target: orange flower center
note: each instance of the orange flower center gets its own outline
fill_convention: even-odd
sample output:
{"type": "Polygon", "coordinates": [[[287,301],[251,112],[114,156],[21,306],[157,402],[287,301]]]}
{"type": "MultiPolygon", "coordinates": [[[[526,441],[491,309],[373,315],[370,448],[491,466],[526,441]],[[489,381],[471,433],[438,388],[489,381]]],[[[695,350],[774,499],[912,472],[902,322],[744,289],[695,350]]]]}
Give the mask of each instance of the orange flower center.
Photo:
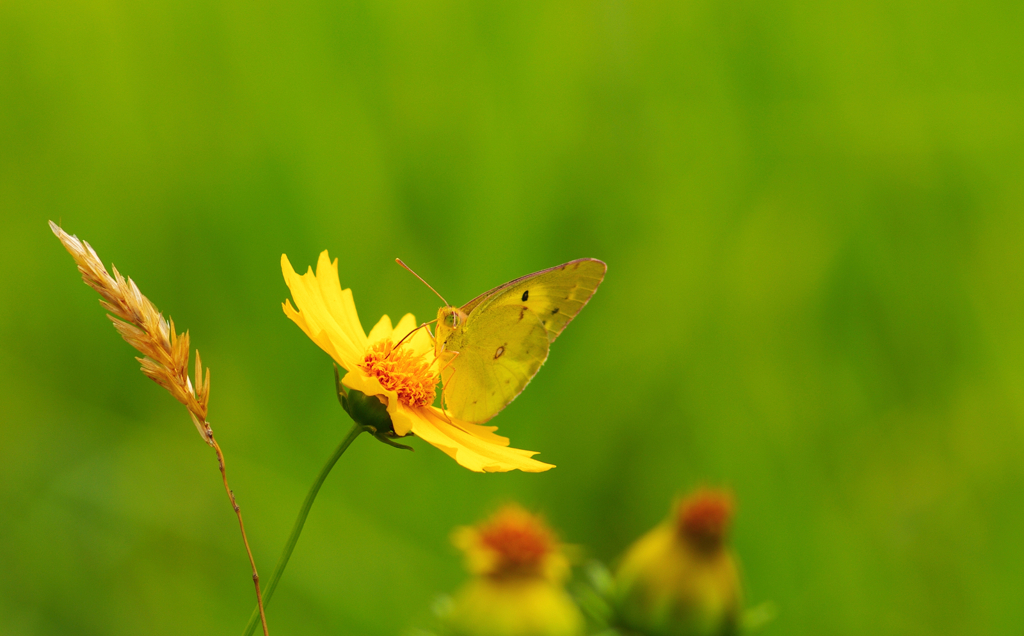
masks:
{"type": "Polygon", "coordinates": [[[723,544],[733,513],[733,502],[730,494],[724,491],[700,490],[680,503],[677,513],[677,528],[681,535],[695,547],[705,551],[715,551],[723,544]]]}
{"type": "Polygon", "coordinates": [[[435,399],[435,389],[437,381],[437,375],[430,372],[430,366],[408,348],[395,349],[391,339],[386,339],[371,345],[367,351],[360,368],[369,375],[377,378],[383,388],[397,392],[400,402],[411,407],[423,407],[431,405],[435,399]]]}
{"type": "Polygon", "coordinates": [[[491,575],[500,577],[510,575],[535,575],[541,571],[547,557],[556,549],[554,537],[538,518],[517,510],[499,512],[490,522],[479,528],[479,540],[481,545],[493,552],[495,559],[491,575]]]}

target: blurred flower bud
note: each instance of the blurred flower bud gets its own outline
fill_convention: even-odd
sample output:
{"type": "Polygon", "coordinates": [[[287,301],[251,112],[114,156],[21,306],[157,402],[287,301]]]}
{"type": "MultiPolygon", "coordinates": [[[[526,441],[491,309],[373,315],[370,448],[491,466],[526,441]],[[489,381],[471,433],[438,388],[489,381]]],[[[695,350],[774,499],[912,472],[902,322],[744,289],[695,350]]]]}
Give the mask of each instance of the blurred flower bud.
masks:
{"type": "Polygon", "coordinates": [[[616,573],[617,592],[616,605],[617,620],[621,626],[648,636],[727,636],[737,633],[742,609],[740,585],[736,562],[724,543],[733,512],[732,498],[728,493],[708,490],[698,492],[678,503],[672,516],[639,539],[628,549],[616,573]]]}
{"type": "Polygon", "coordinates": [[[478,526],[458,529],[453,535],[453,543],[465,552],[467,569],[475,576],[454,596],[450,610],[445,618],[449,630],[456,636],[580,636],[583,632],[583,617],[563,585],[569,573],[569,565],[555,536],[541,519],[514,505],[508,505],[478,526]]]}

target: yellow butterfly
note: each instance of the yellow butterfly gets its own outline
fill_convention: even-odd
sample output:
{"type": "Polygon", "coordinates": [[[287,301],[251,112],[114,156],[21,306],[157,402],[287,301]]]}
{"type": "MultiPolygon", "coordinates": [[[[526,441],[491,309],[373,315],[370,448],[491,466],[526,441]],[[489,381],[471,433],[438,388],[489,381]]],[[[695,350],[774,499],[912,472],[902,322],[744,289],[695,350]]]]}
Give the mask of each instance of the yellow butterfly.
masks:
{"type": "Polygon", "coordinates": [[[486,422],[499,412],[523,390],[547,358],[550,345],[590,299],[603,279],[607,268],[599,259],[583,258],[521,277],[482,294],[460,308],[447,304],[438,311],[435,339],[435,353],[441,366],[444,407],[456,418],[475,423],[486,422]]]}

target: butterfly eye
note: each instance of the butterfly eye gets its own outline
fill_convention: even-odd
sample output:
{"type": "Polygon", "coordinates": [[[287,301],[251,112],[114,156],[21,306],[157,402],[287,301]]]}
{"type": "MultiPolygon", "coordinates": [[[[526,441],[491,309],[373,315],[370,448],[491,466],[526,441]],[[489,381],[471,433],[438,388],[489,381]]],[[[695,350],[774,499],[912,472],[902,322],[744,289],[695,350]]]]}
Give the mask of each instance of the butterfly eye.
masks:
{"type": "Polygon", "coordinates": [[[458,316],[454,313],[448,313],[445,317],[444,321],[446,326],[453,327],[457,326],[458,322],[458,316]]]}

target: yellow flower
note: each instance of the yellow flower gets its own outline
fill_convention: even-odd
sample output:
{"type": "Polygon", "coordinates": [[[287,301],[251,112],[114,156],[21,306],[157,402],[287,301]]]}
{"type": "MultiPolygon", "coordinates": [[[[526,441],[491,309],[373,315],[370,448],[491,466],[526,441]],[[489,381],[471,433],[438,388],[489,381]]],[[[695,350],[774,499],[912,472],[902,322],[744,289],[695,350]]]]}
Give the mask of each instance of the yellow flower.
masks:
{"type": "Polygon", "coordinates": [[[510,504],[503,507],[489,519],[477,526],[457,528],[452,537],[453,544],[464,552],[467,569],[474,575],[501,578],[530,577],[543,579],[558,583],[564,582],[569,572],[569,564],[556,537],[541,519],[515,504],[510,504]]]}
{"type": "Polygon", "coordinates": [[[583,631],[584,622],[581,613],[562,585],[569,574],[569,564],[556,537],[539,518],[514,505],[509,505],[478,526],[458,529],[453,535],[453,543],[465,552],[467,569],[476,576],[454,596],[450,612],[445,618],[446,625],[456,636],[579,636],[583,631]]]}
{"type": "Polygon", "coordinates": [[[618,621],[622,626],[650,636],[723,636],[737,633],[741,618],[742,601],[738,570],[734,559],[724,542],[732,514],[732,498],[725,492],[699,491],[677,504],[673,517],[654,528],[634,543],[624,556],[616,574],[618,621]]]}
{"type": "Polygon", "coordinates": [[[412,433],[445,452],[463,466],[476,472],[501,472],[517,469],[527,472],[543,472],[554,466],[530,458],[535,452],[507,447],[510,440],[494,433],[496,427],[482,426],[451,418],[433,405],[439,373],[432,338],[426,327],[405,338],[417,325],[414,315],[407,314],[394,326],[386,314],[366,335],[358,317],[351,290],[341,288],[336,259],[332,262],[326,250],[320,254],[315,275],[311,267],[303,276],[295,272],[286,255],[282,255],[282,270],[296,307],[287,299],[283,305],[284,312],[319,346],[348,372],[341,381],[345,386],[369,396],[376,396],[386,407],[396,435],[403,436],[412,433]]]}

